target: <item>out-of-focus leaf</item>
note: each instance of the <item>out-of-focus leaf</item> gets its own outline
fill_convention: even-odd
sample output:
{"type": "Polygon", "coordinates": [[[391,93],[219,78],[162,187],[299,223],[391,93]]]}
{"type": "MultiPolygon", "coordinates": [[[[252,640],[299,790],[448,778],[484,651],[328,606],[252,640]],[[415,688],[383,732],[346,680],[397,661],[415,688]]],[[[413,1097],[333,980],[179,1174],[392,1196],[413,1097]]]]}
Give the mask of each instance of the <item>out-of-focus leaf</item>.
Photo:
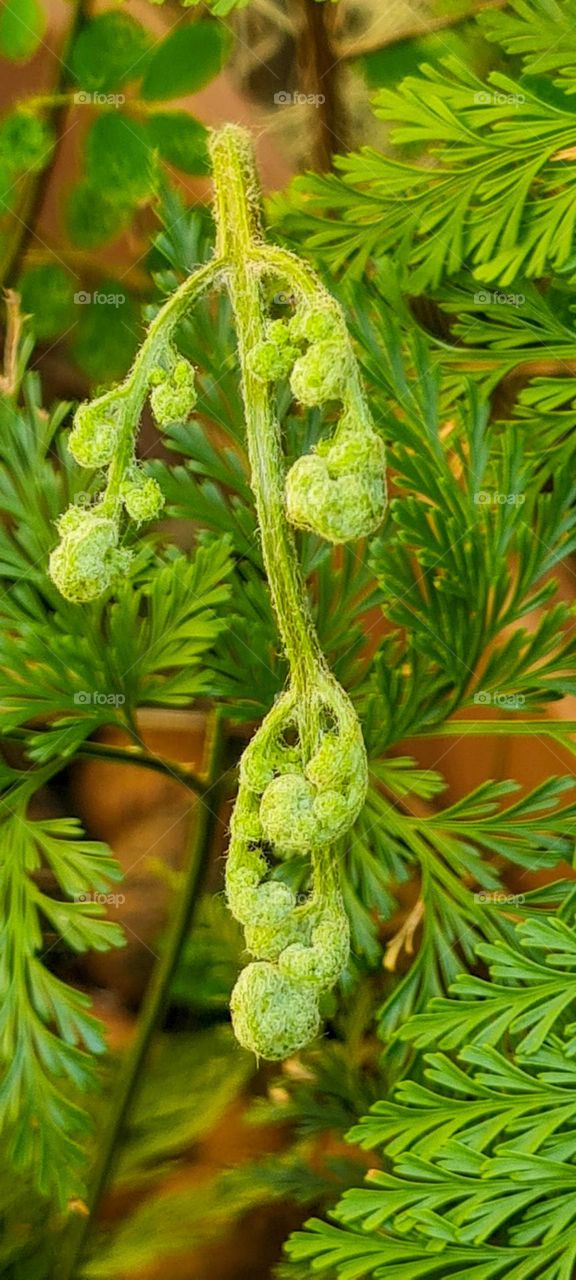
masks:
{"type": "Polygon", "coordinates": [[[50,157],[55,140],[52,132],[42,120],[31,110],[17,109],[4,117],[0,123],[0,162],[8,174],[13,174],[36,171],[42,169],[50,157]]]}
{"type": "MultiPolygon", "coordinates": [[[[145,69],[150,41],[143,27],[125,13],[111,11],[98,16],[82,30],[73,47],[71,58],[72,69],[76,78],[83,88],[92,92],[113,90],[123,85],[127,80],[141,77],[145,69]]],[[[18,4],[22,0],[13,0],[18,4]]]]}
{"type": "Polygon", "coordinates": [[[74,188],[70,196],[67,211],[67,225],[71,240],[76,245],[83,248],[95,248],[116,236],[129,224],[133,213],[133,203],[121,203],[88,181],[82,181],[74,188]]]}
{"type": "Polygon", "coordinates": [[[224,26],[207,21],[200,21],[189,25],[178,27],[170,33],[154,52],[148,64],[142,87],[142,96],[148,100],[161,100],[172,99],[198,90],[219,72],[230,49],[230,36],[224,26]]]}
{"type": "Polygon", "coordinates": [[[136,202],[151,191],[153,184],[153,151],[146,128],[142,124],[119,113],[109,112],[96,119],[90,130],[87,141],[86,160],[88,181],[95,187],[102,187],[110,201],[121,205],[136,202]]]}
{"type": "Polygon", "coordinates": [[[115,281],[108,280],[103,282],[95,292],[89,295],[91,301],[80,308],[81,314],[72,346],[73,355],[82,368],[96,381],[106,381],[121,377],[125,373],[133,358],[140,338],[138,313],[132,298],[124,292],[122,285],[115,281]]]}
{"type": "Polygon", "coordinates": [[[43,4],[38,0],[5,0],[0,17],[0,55],[12,61],[27,61],[33,56],[42,40],[47,23],[43,4]]]}
{"type": "Polygon", "coordinates": [[[142,1166],[174,1157],[193,1145],[216,1124],[227,1107],[241,1091],[254,1070],[254,1058],[239,1048],[228,1026],[219,1025],[193,1035],[172,1035],[162,1037],[157,1045],[147,1074],[143,1076],[127,1136],[119,1171],[119,1179],[123,1184],[138,1176],[142,1166]]]}
{"type": "Polygon", "coordinates": [[[71,326],[77,318],[74,306],[75,279],[67,270],[59,265],[47,263],[31,267],[24,271],[19,283],[23,311],[32,315],[35,335],[40,340],[49,339],[61,334],[71,326]]]}
{"type": "Polygon", "coordinates": [[[163,160],[186,173],[201,174],[208,172],[208,160],[206,142],[207,130],[201,122],[184,112],[168,112],[151,115],[149,121],[150,135],[163,160]]]}

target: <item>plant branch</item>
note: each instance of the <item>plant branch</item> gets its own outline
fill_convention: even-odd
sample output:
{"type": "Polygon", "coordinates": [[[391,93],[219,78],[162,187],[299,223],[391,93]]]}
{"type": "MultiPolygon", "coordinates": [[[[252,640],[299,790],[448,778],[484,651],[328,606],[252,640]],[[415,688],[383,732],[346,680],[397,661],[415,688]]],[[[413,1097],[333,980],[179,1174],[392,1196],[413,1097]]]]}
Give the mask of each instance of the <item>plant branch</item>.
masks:
{"type": "Polygon", "coordinates": [[[487,10],[504,8],[509,0],[479,0],[466,12],[444,14],[435,16],[423,12],[422,20],[409,27],[404,27],[390,35],[380,38],[371,36],[370,32],[374,24],[365,32],[351,39],[334,40],[334,57],[341,61],[350,61],[371,53],[378,53],[402,43],[428,36],[442,30],[457,28],[487,10]]]}
{"type": "MultiPolygon", "coordinates": [[[[441,723],[434,727],[409,733],[411,738],[444,736],[497,735],[506,735],[510,736],[543,734],[549,736],[563,739],[576,732],[576,721],[568,720],[558,723],[548,720],[511,720],[507,721],[487,720],[454,720],[441,723]]],[[[576,744],[568,744],[572,749],[576,751],[576,744]]]]}
{"type": "Polygon", "coordinates": [[[4,358],[3,371],[0,377],[0,393],[9,397],[15,396],[17,392],[19,383],[18,372],[21,334],[22,336],[23,319],[20,307],[20,297],[14,290],[5,290],[5,300],[7,320],[4,348],[4,358]]]}
{"type": "MultiPolygon", "coordinates": [[[[196,794],[203,795],[208,786],[193,770],[179,762],[172,761],[147,751],[137,746],[121,747],[95,741],[86,741],[75,752],[75,757],[107,762],[113,762],[141,767],[158,772],[177,781],[196,794]]],[[[15,728],[2,735],[2,740],[19,742],[30,744],[30,730],[15,728]]]]}
{"type": "Polygon", "coordinates": [[[259,208],[259,186],[250,148],[242,131],[230,127],[215,135],[212,150],[218,236],[216,253],[224,263],[235,318],[245,406],[248,451],[262,543],[263,558],[273,603],[296,687],[303,693],[315,682],[318,665],[322,660],[317,638],[308,609],[293,535],[286,521],[284,491],[284,467],[280,431],[268,388],[252,371],[248,357],[250,350],[265,339],[265,319],[257,268],[265,259],[259,208]]]}

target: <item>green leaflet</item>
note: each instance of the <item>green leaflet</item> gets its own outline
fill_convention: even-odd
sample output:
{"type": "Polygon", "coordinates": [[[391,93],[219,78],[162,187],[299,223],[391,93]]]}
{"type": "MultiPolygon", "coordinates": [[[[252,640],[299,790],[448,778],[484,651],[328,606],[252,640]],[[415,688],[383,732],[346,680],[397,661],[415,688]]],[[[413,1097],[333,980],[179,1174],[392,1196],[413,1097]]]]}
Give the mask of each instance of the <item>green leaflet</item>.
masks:
{"type": "Polygon", "coordinates": [[[347,1191],[333,1212],[337,1227],[313,1221],[288,1241],[287,1251],[296,1264],[306,1261],[313,1271],[347,1277],[458,1277],[468,1274],[491,1279],[502,1275],[567,1280],[575,1263],[574,1222],[576,1215],[576,1123],[574,1046],[567,1020],[573,1014],[576,990],[565,974],[575,966],[576,932],[570,917],[553,919],[537,916],[518,927],[521,952],[511,946],[481,947],[479,952],[490,965],[492,983],[470,978],[457,981],[454,998],[429,1015],[419,1014],[400,1033],[414,1042],[450,1047],[467,1044],[458,1054],[425,1054],[421,1083],[416,1076],[399,1084],[392,1099],[377,1102],[367,1116],[349,1132],[349,1140],[380,1153],[385,1167],[369,1174],[367,1188],[347,1191]],[[546,1017],[532,1011],[547,980],[546,1017]],[[491,1013],[475,1023],[468,995],[476,995],[476,1008],[491,1013]],[[524,950],[546,954],[547,964],[523,954],[524,950]],[[538,1034],[519,1035],[538,1020],[538,1034]],[[453,1036],[447,1033],[448,1008],[453,1015],[453,1036]],[[562,1003],[551,993],[554,982],[562,1003]]]}
{"type": "MultiPolygon", "coordinates": [[[[68,986],[41,963],[44,944],[40,920],[75,951],[102,950],[123,944],[122,932],[114,922],[103,918],[112,882],[120,878],[120,870],[105,845],[84,841],[76,819],[32,820],[26,817],[27,802],[35,784],[16,779],[3,798],[3,818],[1,823],[2,857],[0,878],[3,924],[0,964],[2,1072],[0,1112],[7,1154],[21,1175],[31,1173],[40,1192],[57,1198],[62,1206],[71,1198],[82,1195],[85,1142],[91,1126],[82,1104],[82,1094],[95,1089],[97,1076],[93,1054],[103,1053],[105,1046],[101,1027],[89,1012],[91,1000],[79,990],[68,986]],[[48,866],[58,889],[54,895],[43,892],[32,877],[42,863],[48,866]]],[[[40,773],[36,786],[44,780],[40,773]]]]}

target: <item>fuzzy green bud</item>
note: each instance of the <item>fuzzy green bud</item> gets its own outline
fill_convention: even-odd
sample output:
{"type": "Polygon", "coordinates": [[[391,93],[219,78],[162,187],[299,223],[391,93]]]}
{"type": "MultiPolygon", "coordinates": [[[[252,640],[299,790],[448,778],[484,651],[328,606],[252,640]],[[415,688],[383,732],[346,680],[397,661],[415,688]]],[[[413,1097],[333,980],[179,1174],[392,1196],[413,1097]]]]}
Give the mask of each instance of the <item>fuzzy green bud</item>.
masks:
{"type": "Polygon", "coordinates": [[[272,320],[266,326],[266,339],[279,348],[290,348],[294,345],[291,336],[291,332],[288,324],[282,320],[272,320]]]}
{"type": "Polygon", "coordinates": [[[376,433],[353,423],[348,414],[343,420],[333,440],[321,446],[314,453],[298,458],[286,476],[286,502],[288,518],[295,526],[313,531],[330,542],[338,544],[370,535],[380,526],[385,513],[387,497],[385,473],[385,445],[376,433]]]}
{"type": "Polygon", "coordinates": [[[341,398],[349,371],[350,365],[348,350],[341,343],[328,340],[323,340],[312,344],[304,354],[294,364],[291,377],[291,386],[294,396],[301,404],[313,406],[322,404],[329,400],[341,398]]]}
{"type": "Polygon", "coordinates": [[[280,345],[270,340],[265,340],[255,346],[249,354],[248,363],[250,368],[257,378],[263,382],[277,381],[289,375],[298,354],[296,348],[289,345],[280,345]]]}
{"type": "Polygon", "coordinates": [[[121,489],[121,496],[128,515],[138,524],[156,519],[162,511],[164,504],[164,496],[156,480],[136,470],[124,482],[121,489]]]}
{"type": "Polygon", "coordinates": [[[332,789],[325,795],[318,795],[317,790],[304,776],[296,774],[283,774],[273,779],[262,796],[260,813],[265,836],[273,846],[280,845],[285,851],[303,853],[330,843],[349,828],[349,807],[345,795],[332,789]]]}
{"type": "Polygon", "coordinates": [[[130,560],[130,553],[118,548],[119,529],[116,521],[93,512],[83,512],[73,507],[66,512],[57,525],[63,539],[50,556],[49,571],[54,583],[65,598],[75,603],[86,603],[94,600],[108,590],[121,574],[125,572],[130,560]]]}
{"type": "Polygon", "coordinates": [[[264,961],[249,964],[241,973],[231,996],[232,1023],[236,1037],[243,1047],[268,1060],[283,1060],[304,1046],[318,1034],[320,1022],[317,998],[313,990],[307,990],[281,974],[273,964],[264,961]]]}
{"type": "Polygon", "coordinates": [[[288,328],[293,341],[313,343],[324,341],[340,341],[343,334],[343,327],[339,318],[331,308],[318,306],[298,310],[289,322],[288,328]]]}
{"type": "MultiPolygon", "coordinates": [[[[153,414],[159,427],[166,427],[176,422],[186,420],[195,406],[197,398],[194,369],[188,361],[179,359],[161,381],[152,387],[150,401],[153,414]]],[[[158,378],[159,369],[155,369],[152,381],[158,378]]]]}
{"type": "Polygon", "coordinates": [[[68,440],[69,449],[76,461],[81,465],[87,467],[105,466],[111,462],[118,440],[119,422],[109,413],[107,417],[97,401],[80,405],[75,414],[73,427],[68,440]]]}
{"type": "Polygon", "coordinates": [[[301,940],[285,948],[278,959],[279,972],[304,989],[308,984],[319,994],[329,990],[338,980],[347,964],[350,948],[350,935],[348,919],[344,910],[340,895],[334,903],[323,910],[318,925],[312,931],[311,945],[303,945],[301,940]]]}

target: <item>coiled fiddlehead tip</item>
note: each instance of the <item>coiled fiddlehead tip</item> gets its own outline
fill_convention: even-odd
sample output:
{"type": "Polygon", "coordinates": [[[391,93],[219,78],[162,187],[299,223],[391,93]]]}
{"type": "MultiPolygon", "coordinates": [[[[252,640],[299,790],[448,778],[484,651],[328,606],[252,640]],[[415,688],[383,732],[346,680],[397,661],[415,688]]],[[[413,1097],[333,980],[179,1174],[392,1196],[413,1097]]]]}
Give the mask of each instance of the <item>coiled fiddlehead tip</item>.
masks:
{"type": "Polygon", "coordinates": [[[176,359],[167,370],[158,366],[152,372],[150,380],[151,384],[150,402],[153,414],[158,426],[163,428],[188,418],[197,401],[194,369],[188,361],[183,359],[176,359]]]}
{"type": "Polygon", "coordinates": [[[347,344],[329,339],[325,339],[311,344],[307,351],[297,359],[293,367],[290,382],[292,391],[296,399],[303,405],[312,406],[320,405],[330,400],[341,398],[350,372],[350,356],[347,344]]]}
{"type": "Polygon", "coordinates": [[[296,460],[286,477],[286,503],[288,518],[295,526],[311,530],[332,543],[342,543],[369,535],[381,525],[386,509],[385,444],[374,430],[352,426],[349,415],[343,418],[334,438],[323,448],[296,460]]]}
{"type": "Polygon", "coordinates": [[[99,399],[92,402],[81,404],[76,411],[73,426],[68,441],[70,451],[77,462],[81,465],[87,467],[105,466],[111,462],[117,445],[120,426],[118,419],[113,413],[110,407],[104,407],[99,399]]]}
{"type": "Polygon", "coordinates": [[[350,934],[349,923],[339,894],[321,910],[319,922],[313,930],[310,945],[303,945],[301,940],[289,945],[283,950],[278,959],[279,972],[304,989],[313,988],[318,996],[332,988],[344,971],[350,955],[350,934]]]}
{"type": "Polygon", "coordinates": [[[332,789],[325,798],[317,792],[317,788],[302,775],[295,773],[276,776],[263,793],[260,809],[262,825],[265,836],[272,845],[281,847],[288,853],[298,853],[319,848],[333,840],[349,826],[349,809],[345,796],[332,789]]]}
{"type": "Polygon", "coordinates": [[[344,333],[343,323],[332,306],[320,305],[299,308],[289,321],[288,330],[291,339],[296,342],[316,343],[327,340],[341,343],[344,333]]]}
{"type": "Polygon", "coordinates": [[[320,1019],[316,994],[313,989],[293,982],[267,961],[251,962],[241,973],[231,996],[232,1023],[236,1037],[243,1047],[268,1060],[282,1060],[299,1050],[315,1038],[320,1028],[320,1019]]]}
{"type": "Polygon", "coordinates": [[[89,603],[109,589],[120,575],[125,572],[131,557],[131,552],[118,548],[119,531],[117,522],[111,518],[71,507],[57,524],[63,539],[50,555],[49,569],[50,575],[61,594],[68,600],[75,603],[89,603]]]}
{"type": "Polygon", "coordinates": [[[121,489],[121,496],[127,513],[136,524],[152,521],[159,516],[164,506],[165,499],[160,487],[153,477],[147,476],[136,467],[123,483],[121,489]]]}

